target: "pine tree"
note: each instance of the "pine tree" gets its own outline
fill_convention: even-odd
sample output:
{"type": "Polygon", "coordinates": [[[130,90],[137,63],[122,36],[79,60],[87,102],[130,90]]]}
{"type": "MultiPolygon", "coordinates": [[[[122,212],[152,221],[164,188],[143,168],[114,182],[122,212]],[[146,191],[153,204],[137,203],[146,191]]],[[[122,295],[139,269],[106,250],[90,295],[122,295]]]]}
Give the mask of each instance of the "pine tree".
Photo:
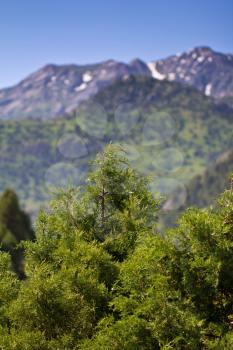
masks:
{"type": "Polygon", "coordinates": [[[22,278],[24,276],[22,263],[23,261],[23,252],[21,248],[17,248],[18,243],[24,240],[33,239],[34,235],[33,231],[31,227],[30,220],[29,216],[20,208],[18,199],[16,193],[10,189],[6,189],[0,198],[0,241],[3,250],[9,251],[11,252],[12,260],[15,269],[22,278]]]}
{"type": "Polygon", "coordinates": [[[67,350],[110,350],[176,349],[180,350],[213,349],[219,350],[231,349],[233,344],[232,322],[233,294],[232,286],[233,250],[233,197],[232,190],[226,191],[219,200],[219,207],[214,210],[189,209],[184,214],[175,228],[161,235],[156,234],[156,219],[158,204],[148,189],[148,182],[131,169],[119,150],[110,145],[96,160],[95,168],[89,177],[87,187],[79,191],[72,189],[58,192],[48,212],[41,212],[37,219],[35,240],[24,242],[26,258],[26,279],[20,282],[10,270],[9,255],[0,252],[0,349],[67,350]]]}
{"type": "Polygon", "coordinates": [[[157,221],[158,203],[149,190],[149,183],[147,178],[141,176],[130,167],[126,159],[122,147],[110,145],[106,147],[103,153],[98,155],[93,165],[94,170],[89,174],[85,193],[78,204],[74,193],[69,193],[59,197],[63,202],[61,206],[62,209],[60,214],[63,216],[67,208],[69,217],[72,210],[73,213],[70,219],[73,224],[82,231],[87,240],[94,240],[102,243],[105,249],[116,259],[120,261],[127,257],[128,253],[134,249],[135,243],[140,232],[154,229],[157,221]]]}
{"type": "Polygon", "coordinates": [[[6,189],[0,198],[0,223],[1,227],[0,232],[0,239],[3,244],[8,245],[18,242],[22,240],[31,239],[33,238],[33,232],[31,228],[29,216],[20,208],[17,196],[14,191],[10,189],[6,189]]]}

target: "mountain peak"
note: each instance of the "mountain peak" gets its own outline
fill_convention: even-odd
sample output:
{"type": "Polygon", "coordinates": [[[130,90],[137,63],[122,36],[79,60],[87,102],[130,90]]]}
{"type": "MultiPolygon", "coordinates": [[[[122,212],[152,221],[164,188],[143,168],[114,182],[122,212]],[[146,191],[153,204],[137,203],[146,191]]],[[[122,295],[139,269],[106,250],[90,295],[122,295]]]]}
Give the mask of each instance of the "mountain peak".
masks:
{"type": "Polygon", "coordinates": [[[214,50],[208,46],[197,46],[190,50],[190,52],[205,53],[214,53],[214,50]]]}
{"type": "Polygon", "coordinates": [[[139,58],[135,57],[137,58],[132,59],[129,63],[130,65],[139,64],[145,64],[145,62],[139,58]]]}
{"type": "Polygon", "coordinates": [[[50,63],[48,64],[47,64],[41,68],[41,70],[48,71],[54,70],[59,67],[59,66],[55,64],[50,63]]]}
{"type": "Polygon", "coordinates": [[[233,56],[215,52],[209,46],[199,46],[180,54],[174,55],[162,60],[147,63],[138,58],[133,59],[129,64],[111,59],[97,64],[79,65],[74,64],[58,65],[50,63],[44,66],[24,79],[17,85],[7,89],[0,90],[0,119],[29,118],[42,118],[46,119],[62,115],[71,111],[77,108],[83,100],[86,100],[95,95],[104,88],[112,84],[118,80],[127,80],[131,77],[136,77],[140,76],[153,78],[160,80],[176,81],[182,84],[193,86],[206,95],[220,100],[225,99],[230,106],[233,100],[233,56]]]}
{"type": "Polygon", "coordinates": [[[136,58],[131,61],[130,60],[129,66],[133,69],[132,74],[136,76],[142,76],[151,77],[151,73],[149,67],[148,69],[148,65],[145,62],[138,58],[136,58]]]}
{"type": "Polygon", "coordinates": [[[193,86],[208,96],[212,96],[218,99],[229,98],[233,98],[233,55],[220,53],[216,52],[211,48],[207,46],[198,46],[185,52],[174,55],[162,60],[156,61],[151,63],[151,67],[155,72],[154,76],[162,77],[164,79],[177,81],[183,84],[193,86]]]}

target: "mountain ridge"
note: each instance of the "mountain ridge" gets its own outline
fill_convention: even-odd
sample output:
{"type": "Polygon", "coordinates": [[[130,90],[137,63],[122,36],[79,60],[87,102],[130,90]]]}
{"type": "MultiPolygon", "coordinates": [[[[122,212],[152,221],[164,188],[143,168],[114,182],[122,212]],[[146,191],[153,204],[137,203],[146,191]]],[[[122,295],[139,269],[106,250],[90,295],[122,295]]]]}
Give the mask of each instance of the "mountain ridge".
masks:
{"type": "Polygon", "coordinates": [[[17,85],[0,90],[0,119],[23,119],[28,118],[45,119],[59,117],[74,110],[84,101],[88,100],[107,86],[113,84],[118,80],[127,79],[131,76],[151,77],[160,80],[176,81],[184,85],[191,86],[197,89],[203,93],[214,98],[219,102],[225,102],[233,107],[233,55],[218,53],[207,47],[198,47],[182,54],[173,55],[161,60],[153,61],[148,63],[137,58],[127,63],[110,60],[94,64],[82,65],[71,64],[65,65],[48,64],[20,81],[17,85]]]}
{"type": "Polygon", "coordinates": [[[168,58],[153,62],[162,78],[163,79],[167,79],[171,81],[175,80],[185,84],[194,86],[208,96],[212,96],[219,99],[229,96],[233,97],[233,54],[225,54],[213,51],[210,47],[204,46],[200,47],[196,47],[184,53],[170,56],[168,58]],[[222,88],[224,83],[224,89],[222,88]]]}

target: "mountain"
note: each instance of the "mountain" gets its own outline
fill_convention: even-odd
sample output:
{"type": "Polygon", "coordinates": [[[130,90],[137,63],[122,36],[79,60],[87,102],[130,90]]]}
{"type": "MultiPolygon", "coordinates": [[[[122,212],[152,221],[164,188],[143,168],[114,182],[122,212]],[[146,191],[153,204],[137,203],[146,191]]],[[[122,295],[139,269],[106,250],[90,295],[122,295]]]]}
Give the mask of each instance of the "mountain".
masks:
{"type": "Polygon", "coordinates": [[[230,177],[233,173],[233,151],[227,151],[220,155],[217,159],[215,163],[212,167],[206,169],[204,173],[200,175],[195,177],[189,184],[187,188],[187,196],[185,206],[189,206],[194,205],[200,207],[206,207],[214,203],[220,192],[221,194],[225,189],[230,189],[230,177]]]}
{"type": "Polygon", "coordinates": [[[184,84],[193,86],[204,93],[208,96],[212,96],[218,99],[233,100],[233,54],[224,54],[213,51],[210,47],[198,47],[181,54],[174,55],[164,59],[150,63],[149,66],[154,77],[161,80],[166,79],[173,81],[177,81],[184,84]]]}
{"type": "MultiPolygon", "coordinates": [[[[80,66],[76,65],[58,66],[50,63],[11,88],[0,90],[0,192],[9,186],[17,191],[27,211],[33,214],[49,200],[51,186],[81,185],[89,168],[89,163],[108,142],[121,143],[126,150],[130,161],[141,173],[152,176],[152,190],[169,197],[178,188],[180,192],[179,201],[167,203],[168,207],[174,205],[176,209],[194,203],[200,204],[197,199],[189,202],[187,189],[192,181],[215,163],[216,159],[223,153],[233,149],[233,110],[230,105],[233,100],[232,69],[232,55],[219,54],[206,47],[199,47],[180,55],[172,56],[166,59],[148,63],[136,59],[127,64],[111,60],[97,64],[80,66]]],[[[196,185],[195,195],[202,195],[203,191],[199,192],[196,185]]]]}
{"type": "Polygon", "coordinates": [[[147,63],[139,59],[135,59],[128,64],[111,60],[97,64],[80,66],[76,65],[66,65],[60,66],[52,64],[47,65],[29,76],[17,85],[9,88],[0,90],[0,119],[22,119],[29,118],[46,120],[49,118],[60,117],[65,115],[78,108],[82,101],[88,100],[106,87],[121,79],[127,79],[131,76],[153,77],[158,80],[163,80],[176,81],[186,85],[192,86],[204,93],[228,104],[233,107],[233,54],[227,54],[217,53],[206,47],[199,47],[190,51],[161,60],[147,63]]]}
{"type": "Polygon", "coordinates": [[[16,86],[6,89],[0,90],[0,119],[23,119],[27,118],[40,119],[47,119],[53,117],[59,117],[77,108],[80,102],[88,99],[97,93],[106,86],[123,77],[126,78],[131,75],[137,76],[141,75],[146,76],[150,76],[150,71],[145,63],[139,60],[135,60],[128,64],[118,62],[110,60],[99,64],[81,66],[73,65],[69,65],[59,66],[52,64],[47,65],[22,81],[16,86]]]}
{"type": "Polygon", "coordinates": [[[75,112],[66,114],[64,118],[50,119],[42,121],[38,119],[10,120],[0,120],[0,191],[7,187],[12,187],[18,192],[26,210],[33,214],[38,211],[40,205],[44,205],[49,198],[51,186],[77,185],[82,184],[89,167],[89,161],[109,142],[119,143],[126,149],[130,162],[142,173],[152,176],[152,188],[155,193],[166,190],[169,194],[180,185],[184,187],[194,176],[203,172],[223,152],[233,148],[233,110],[226,105],[216,104],[212,99],[193,88],[176,82],[162,81],[146,77],[137,77],[127,76],[110,85],[106,86],[87,101],[83,101],[75,112]]]}
{"type": "Polygon", "coordinates": [[[196,176],[186,185],[185,190],[185,199],[182,204],[177,211],[172,209],[177,208],[177,204],[180,200],[180,193],[176,190],[164,204],[164,214],[161,219],[162,225],[169,226],[173,226],[177,219],[180,214],[185,208],[193,206],[203,208],[216,204],[216,200],[221,192],[227,189],[231,189],[230,179],[233,173],[233,150],[227,151],[221,154],[213,165],[208,167],[204,172],[196,176]]]}

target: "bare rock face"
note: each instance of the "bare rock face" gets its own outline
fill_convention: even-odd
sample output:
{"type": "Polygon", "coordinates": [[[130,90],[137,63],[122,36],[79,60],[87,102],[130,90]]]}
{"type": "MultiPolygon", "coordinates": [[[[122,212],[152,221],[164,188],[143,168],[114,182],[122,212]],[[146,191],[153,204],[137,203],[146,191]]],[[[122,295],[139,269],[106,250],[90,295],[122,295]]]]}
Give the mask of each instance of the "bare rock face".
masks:
{"type": "Polygon", "coordinates": [[[218,99],[222,99],[233,98],[233,54],[224,54],[215,52],[208,47],[197,47],[184,53],[175,55],[159,61],[151,62],[149,65],[154,76],[161,79],[167,79],[171,81],[177,81],[181,83],[193,86],[208,96],[212,96],[218,99]]]}
{"type": "Polygon", "coordinates": [[[27,118],[40,119],[48,119],[63,116],[71,112],[79,106],[81,102],[87,100],[99,92],[107,86],[112,84],[118,80],[126,80],[133,76],[151,77],[160,80],[176,81],[186,85],[192,86],[204,93],[206,95],[228,103],[231,106],[233,106],[233,54],[228,55],[215,52],[207,47],[198,47],[182,54],[178,54],[162,60],[146,63],[137,58],[128,64],[111,60],[97,64],[79,66],[74,64],[60,66],[52,64],[47,65],[29,76],[17,85],[10,88],[0,90],[0,119],[23,119],[27,118]]]}
{"type": "Polygon", "coordinates": [[[134,61],[130,64],[122,63],[110,60],[103,63],[83,66],[69,65],[60,66],[49,64],[31,75],[12,88],[0,90],[0,119],[22,119],[26,118],[45,119],[61,116],[74,110],[83,101],[88,99],[97,93],[103,88],[117,80],[126,78],[128,76],[133,76],[145,75],[150,76],[150,72],[146,64],[138,60],[134,61]]]}

